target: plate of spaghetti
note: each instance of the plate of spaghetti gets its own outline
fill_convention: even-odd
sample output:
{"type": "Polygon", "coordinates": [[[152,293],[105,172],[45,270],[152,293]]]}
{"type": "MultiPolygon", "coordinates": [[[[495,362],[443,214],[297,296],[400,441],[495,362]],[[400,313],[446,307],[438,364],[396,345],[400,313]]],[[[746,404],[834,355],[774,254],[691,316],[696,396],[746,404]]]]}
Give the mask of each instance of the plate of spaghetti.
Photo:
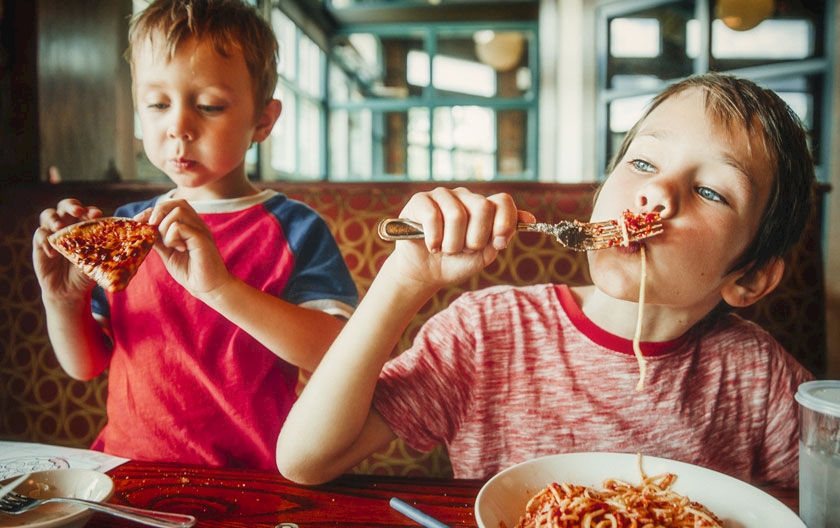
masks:
{"type": "Polygon", "coordinates": [[[649,526],[665,528],[807,528],[797,515],[782,503],[767,493],[745,482],[712,470],[668,459],[634,454],[590,452],[551,455],[515,465],[497,474],[484,485],[477,496],[475,507],[476,522],[479,528],[563,528],[642,527],[649,526]]]}

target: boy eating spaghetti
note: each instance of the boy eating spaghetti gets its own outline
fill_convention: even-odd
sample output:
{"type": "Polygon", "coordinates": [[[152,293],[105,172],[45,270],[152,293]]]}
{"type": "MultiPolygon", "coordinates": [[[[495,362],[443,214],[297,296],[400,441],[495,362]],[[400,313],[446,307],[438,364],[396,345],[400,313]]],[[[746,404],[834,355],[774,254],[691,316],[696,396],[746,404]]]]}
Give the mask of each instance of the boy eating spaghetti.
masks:
{"type": "Polygon", "coordinates": [[[779,96],[746,80],[717,74],[693,76],[664,90],[627,135],[598,194],[591,220],[615,219],[623,210],[660,213],[664,232],[639,244],[589,252],[591,286],[502,286],[464,294],[423,326],[410,349],[391,360],[389,354],[409,320],[441,286],[460,282],[493,261],[515,233],[517,220],[528,220],[508,195],[480,196],[463,189],[438,189],[411,197],[400,216],[422,223],[425,241],[399,241],[352,318],[339,335],[291,411],[277,442],[279,471],[293,480],[312,484],[332,479],[398,436],[419,450],[446,444],[456,477],[484,479],[515,463],[550,454],[579,451],[611,451],[665,457],[711,468],[750,482],[796,484],[798,421],[793,396],[798,385],[811,377],[766,331],[729,311],[756,302],[778,285],[784,270],[783,256],[797,241],[810,212],[814,170],[802,126],[779,96]],[[643,386],[635,390],[640,374],[632,343],[637,330],[642,263],[646,265],[646,297],[639,344],[646,372],[643,386]]]}
{"type": "Polygon", "coordinates": [[[132,22],[129,39],[134,101],[143,134],[143,146],[150,160],[175,183],[175,189],[153,200],[119,207],[114,215],[134,218],[157,226],[156,244],[124,290],[105,293],[48,245],[47,237],[62,226],[101,216],[101,211],[69,198],[41,214],[41,224],[34,236],[33,260],[42,291],[50,340],[62,367],[74,378],[89,379],[108,369],[107,423],[92,448],[133,459],[173,461],[215,466],[241,466],[273,470],[276,437],[295,396],[299,369],[313,370],[357,302],[357,289],[326,223],[312,209],[277,192],[255,188],[246,176],[245,157],[250,146],[267,138],[282,108],[274,93],[277,77],[277,42],[271,27],[256,9],[239,0],[159,0],[150,4],[132,22]]]}

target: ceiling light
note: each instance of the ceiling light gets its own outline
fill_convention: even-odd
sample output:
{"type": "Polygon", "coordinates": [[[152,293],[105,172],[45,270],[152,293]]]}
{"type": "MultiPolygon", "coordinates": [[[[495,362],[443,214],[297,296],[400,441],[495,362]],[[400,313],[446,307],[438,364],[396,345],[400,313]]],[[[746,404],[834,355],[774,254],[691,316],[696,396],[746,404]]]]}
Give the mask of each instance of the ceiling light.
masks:
{"type": "Polygon", "coordinates": [[[728,28],[738,31],[746,31],[755,27],[759,24],[773,15],[775,11],[775,4],[774,0],[717,0],[716,5],[716,17],[720,19],[728,28]]]}

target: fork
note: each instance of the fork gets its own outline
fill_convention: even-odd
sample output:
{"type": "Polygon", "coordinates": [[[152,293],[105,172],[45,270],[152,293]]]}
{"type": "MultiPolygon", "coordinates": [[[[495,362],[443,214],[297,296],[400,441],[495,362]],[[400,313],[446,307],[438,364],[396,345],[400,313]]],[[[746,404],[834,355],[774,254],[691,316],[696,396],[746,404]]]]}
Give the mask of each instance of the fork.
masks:
{"type": "Polygon", "coordinates": [[[189,528],[197,522],[194,516],[143,509],[76,498],[56,497],[44,499],[35,499],[16,492],[10,492],[0,499],[0,513],[21,514],[45,504],[55,502],[71,504],[102,512],[150,526],[162,528],[189,528]]]}
{"type": "MultiPolygon", "coordinates": [[[[622,213],[621,218],[599,222],[561,221],[557,223],[518,223],[517,230],[522,231],[538,232],[554,236],[562,246],[578,251],[598,250],[619,246],[627,246],[632,242],[636,242],[659,234],[664,230],[657,212],[643,213],[633,213],[627,210],[622,213]]],[[[379,222],[377,232],[382,239],[388,241],[424,238],[423,226],[415,221],[403,218],[388,218],[379,222]]]]}

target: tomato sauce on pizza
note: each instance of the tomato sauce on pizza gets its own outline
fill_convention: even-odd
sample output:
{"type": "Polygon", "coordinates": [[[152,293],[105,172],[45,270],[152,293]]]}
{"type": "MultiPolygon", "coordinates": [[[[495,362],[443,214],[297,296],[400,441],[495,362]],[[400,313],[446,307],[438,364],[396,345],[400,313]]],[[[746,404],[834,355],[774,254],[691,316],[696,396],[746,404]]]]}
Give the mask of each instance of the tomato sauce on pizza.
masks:
{"type": "Polygon", "coordinates": [[[154,245],[157,235],[157,228],[153,225],[127,218],[105,217],[72,224],[50,235],[49,241],[52,246],[75,265],[87,276],[109,292],[119,291],[125,289],[154,245]]]}

